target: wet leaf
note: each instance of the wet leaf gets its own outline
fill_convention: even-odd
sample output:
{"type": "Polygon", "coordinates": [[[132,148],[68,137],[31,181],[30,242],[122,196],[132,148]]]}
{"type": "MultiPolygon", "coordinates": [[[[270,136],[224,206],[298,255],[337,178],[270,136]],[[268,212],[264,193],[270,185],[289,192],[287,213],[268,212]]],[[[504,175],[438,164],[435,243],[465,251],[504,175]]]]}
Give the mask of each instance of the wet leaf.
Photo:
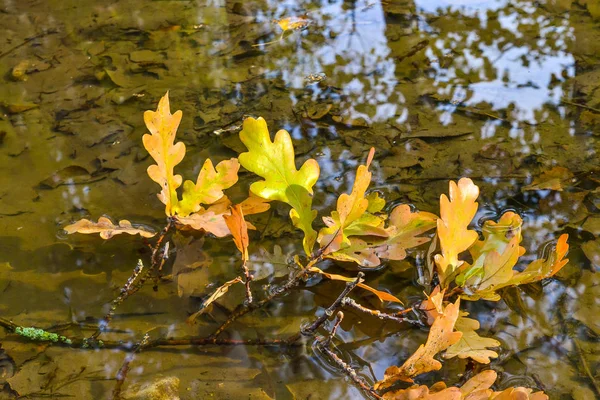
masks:
{"type": "Polygon", "coordinates": [[[258,252],[258,254],[251,254],[250,257],[249,269],[253,271],[254,280],[259,280],[267,278],[276,278],[286,276],[290,273],[289,261],[293,253],[284,253],[282,249],[279,245],[273,245],[273,254],[261,247],[258,252]]]}
{"type": "Polygon", "coordinates": [[[438,285],[433,290],[430,295],[427,295],[427,299],[421,302],[419,309],[425,312],[428,318],[427,323],[431,326],[435,320],[439,315],[443,313],[443,301],[446,289],[440,291],[440,286],[438,285]]]}
{"type": "Polygon", "coordinates": [[[199,315],[203,314],[212,303],[228,292],[229,288],[233,285],[237,283],[241,283],[242,281],[241,277],[236,277],[236,278],[225,283],[214,291],[209,297],[209,298],[205,300],[200,309],[200,310],[190,316],[186,321],[189,324],[193,324],[195,320],[199,315]]]}
{"type": "Polygon", "coordinates": [[[176,255],[172,270],[173,279],[177,282],[177,290],[180,297],[184,296],[201,295],[205,290],[206,286],[209,282],[210,275],[208,267],[212,265],[213,261],[212,257],[203,249],[204,242],[204,238],[196,239],[192,237],[186,237],[178,232],[173,236],[173,240],[176,250],[176,255]]]}
{"type": "MultiPolygon", "coordinates": [[[[401,300],[394,296],[389,293],[375,289],[361,282],[357,286],[369,291],[374,294],[378,297],[380,301],[388,301],[403,304],[401,300]]],[[[346,282],[355,282],[356,278],[342,276],[342,275],[328,273],[316,267],[311,267],[310,271],[319,273],[329,279],[334,280],[346,282]]]]}
{"type": "Polygon", "coordinates": [[[303,246],[306,253],[311,254],[317,235],[312,226],[312,222],[316,216],[316,210],[311,210],[313,192],[312,188],[318,178],[320,170],[317,162],[313,159],[307,160],[298,171],[296,168],[294,150],[289,133],[284,130],[278,131],[273,142],[271,141],[266,122],[263,118],[246,118],[240,133],[240,138],[249,151],[239,155],[240,165],[264,179],[251,185],[250,190],[258,196],[270,200],[276,200],[284,202],[291,206],[290,217],[295,226],[304,232],[303,246]]]}
{"type": "Polygon", "coordinates": [[[215,168],[210,159],[206,160],[198,176],[196,183],[189,180],[185,181],[183,185],[183,190],[182,199],[175,208],[176,213],[184,217],[200,210],[202,204],[208,205],[214,203],[223,197],[223,190],[232,186],[237,182],[238,178],[239,163],[237,159],[233,159],[221,161],[215,168]]]}
{"type": "Polygon", "coordinates": [[[104,217],[100,217],[97,223],[86,219],[82,219],[72,224],[68,225],[63,228],[68,234],[79,233],[88,234],[99,233],[103,239],[109,239],[116,235],[126,233],[132,235],[140,234],[143,237],[149,238],[155,236],[156,232],[140,225],[134,227],[129,220],[120,220],[118,225],[116,225],[108,218],[104,217]]]}
{"type": "Polygon", "coordinates": [[[248,232],[248,227],[244,218],[242,209],[240,205],[236,205],[230,208],[230,215],[224,215],[225,222],[233,237],[235,245],[242,254],[242,258],[244,262],[249,259],[248,252],[249,241],[248,232]]]}
{"type": "Polygon", "coordinates": [[[174,215],[178,199],[176,189],[182,184],[182,176],[174,174],[174,167],[182,161],[185,155],[185,146],[183,142],[174,143],[176,132],[182,117],[182,113],[180,110],[171,115],[170,110],[168,92],[160,100],[156,111],[146,111],[144,114],[144,121],[151,134],[146,134],[142,137],[144,146],[157,164],[149,166],[147,171],[150,178],[161,186],[161,191],[157,196],[165,206],[165,213],[169,216],[174,215]]]}
{"type": "Polygon", "coordinates": [[[477,212],[478,204],[476,200],[479,194],[479,189],[469,178],[461,178],[456,185],[455,181],[450,181],[449,187],[449,199],[443,193],[440,197],[440,214],[441,218],[437,220],[437,234],[439,238],[442,254],[435,255],[435,261],[440,278],[443,284],[446,285],[450,282],[445,282],[445,277],[449,275],[463,263],[458,260],[458,255],[469,248],[478,238],[477,232],[467,228],[477,212]]]}
{"type": "MultiPolygon", "coordinates": [[[[93,283],[99,285],[106,284],[107,280],[106,273],[102,272],[97,274],[86,274],[81,270],[77,270],[66,272],[52,273],[48,273],[35,270],[20,271],[15,269],[8,263],[0,263],[0,282],[13,283],[19,282],[33,287],[41,291],[60,292],[65,283],[73,280],[84,279],[87,284],[93,283]]],[[[6,289],[6,287],[3,283],[2,287],[6,289]]]]}
{"type": "Polygon", "coordinates": [[[225,221],[224,216],[229,214],[229,207],[231,203],[226,198],[222,198],[220,201],[206,208],[201,207],[199,211],[184,217],[180,216],[176,216],[177,222],[187,226],[195,230],[202,230],[212,234],[218,237],[224,237],[231,233],[230,232],[225,221]]]}
{"type": "Polygon", "coordinates": [[[378,219],[373,220],[373,225],[362,223],[363,227],[356,227],[350,232],[349,226],[358,221],[365,213],[369,205],[369,201],[365,196],[366,191],[371,181],[372,174],[368,170],[374,155],[374,148],[371,148],[365,165],[360,165],[357,169],[355,179],[352,190],[350,194],[343,193],[338,197],[336,210],[332,212],[330,217],[323,219],[327,227],[320,230],[317,241],[323,246],[327,246],[325,253],[335,252],[345,245],[348,246],[349,242],[348,236],[353,235],[366,235],[369,228],[377,228],[381,226],[382,221],[378,219]]]}
{"type": "Polygon", "coordinates": [[[48,188],[53,189],[61,185],[88,182],[93,179],[90,174],[88,170],[80,166],[75,165],[71,165],[61,169],[39,183],[40,188],[48,188]]]}
{"type": "Polygon", "coordinates": [[[569,260],[564,258],[568,252],[569,248],[568,239],[568,234],[562,234],[557,241],[556,245],[551,250],[547,258],[543,259],[538,259],[530,263],[523,272],[516,274],[512,281],[508,284],[523,284],[532,283],[553,276],[563,268],[567,264],[569,260]]]}
{"type": "Polygon", "coordinates": [[[536,177],[531,184],[523,187],[521,191],[544,190],[551,190],[562,191],[567,184],[570,183],[573,178],[573,173],[564,167],[556,166],[536,177]]]}
{"type": "Polygon", "coordinates": [[[438,353],[446,349],[460,340],[462,332],[454,332],[454,326],[459,314],[460,298],[457,301],[446,306],[443,313],[437,317],[431,327],[426,343],[420,346],[414,354],[408,359],[404,363],[401,367],[393,366],[386,369],[384,379],[376,383],[375,389],[383,389],[389,387],[399,380],[408,382],[412,382],[412,378],[420,374],[440,369],[443,365],[432,357],[438,353]]]}
{"type": "Polygon", "coordinates": [[[386,400],[462,400],[462,394],[460,389],[456,387],[446,387],[445,382],[438,382],[430,388],[425,385],[415,385],[409,388],[386,392],[382,397],[386,400]]]}
{"type": "Polygon", "coordinates": [[[407,257],[406,249],[416,247],[424,243],[428,242],[430,238],[418,236],[435,227],[438,217],[433,214],[426,212],[411,212],[410,206],[406,205],[398,205],[391,213],[389,219],[390,225],[387,229],[388,237],[374,249],[378,257],[391,260],[402,260],[407,257]]]}
{"type": "Polygon", "coordinates": [[[498,347],[501,343],[495,339],[482,337],[475,331],[481,327],[479,321],[471,318],[467,318],[468,313],[461,313],[455,324],[455,330],[462,332],[462,336],[459,341],[449,347],[444,355],[444,358],[452,358],[457,356],[462,359],[466,358],[470,358],[479,363],[490,364],[490,358],[497,358],[498,354],[494,351],[487,349],[490,347],[498,347]]]}

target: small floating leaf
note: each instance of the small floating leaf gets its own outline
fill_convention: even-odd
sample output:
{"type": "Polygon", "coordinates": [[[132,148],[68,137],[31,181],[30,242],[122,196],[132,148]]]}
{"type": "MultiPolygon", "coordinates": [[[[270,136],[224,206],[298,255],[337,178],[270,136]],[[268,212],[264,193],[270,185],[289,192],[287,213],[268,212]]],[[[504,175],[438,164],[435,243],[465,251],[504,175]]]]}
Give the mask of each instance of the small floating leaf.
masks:
{"type": "Polygon", "coordinates": [[[236,278],[225,283],[214,291],[209,298],[204,301],[200,310],[190,316],[186,321],[189,324],[193,324],[195,320],[199,315],[203,314],[212,303],[228,292],[229,288],[233,285],[237,283],[241,283],[242,281],[241,277],[236,277],[236,278]]]}

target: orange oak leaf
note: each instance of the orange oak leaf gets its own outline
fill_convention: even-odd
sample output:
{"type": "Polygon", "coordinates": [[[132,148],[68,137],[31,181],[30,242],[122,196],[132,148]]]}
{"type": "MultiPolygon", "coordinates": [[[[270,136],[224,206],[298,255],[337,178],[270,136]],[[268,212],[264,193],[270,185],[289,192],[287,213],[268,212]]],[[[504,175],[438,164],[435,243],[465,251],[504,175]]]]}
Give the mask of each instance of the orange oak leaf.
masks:
{"type": "Polygon", "coordinates": [[[183,190],[182,199],[175,208],[175,212],[179,215],[186,216],[192,213],[200,210],[202,204],[208,205],[214,203],[223,197],[223,191],[236,183],[238,179],[239,161],[235,158],[222,161],[215,167],[210,159],[206,159],[195,183],[189,180],[185,181],[183,185],[183,190]]]}
{"type": "Polygon", "coordinates": [[[303,17],[292,16],[284,18],[275,21],[284,32],[290,30],[299,30],[304,28],[308,26],[310,22],[309,18],[303,17]]]}
{"type": "Polygon", "coordinates": [[[440,240],[441,254],[435,255],[435,263],[442,282],[445,286],[450,282],[445,282],[446,275],[449,275],[463,263],[458,260],[458,255],[469,248],[477,239],[478,235],[476,231],[468,229],[468,226],[476,214],[478,206],[476,200],[479,194],[479,189],[469,178],[462,178],[456,183],[450,180],[449,187],[449,198],[442,194],[440,197],[440,214],[441,218],[437,220],[437,234],[440,240]]]}
{"type": "Polygon", "coordinates": [[[433,290],[430,295],[427,295],[427,299],[421,302],[419,309],[425,312],[427,316],[427,321],[428,325],[432,325],[435,320],[439,315],[443,313],[443,301],[446,289],[440,290],[440,286],[438,284],[433,290]]]}
{"type": "Polygon", "coordinates": [[[244,262],[248,260],[248,248],[249,244],[248,227],[243,214],[242,208],[240,205],[236,205],[230,208],[230,215],[224,215],[223,218],[233,237],[235,245],[242,254],[242,258],[244,262]]]}
{"type": "Polygon", "coordinates": [[[446,349],[460,340],[462,333],[454,331],[454,326],[459,314],[460,298],[455,303],[451,303],[446,306],[443,313],[436,318],[431,327],[426,343],[420,346],[414,354],[405,361],[401,367],[393,366],[386,369],[384,379],[375,384],[375,389],[385,389],[400,380],[408,382],[412,382],[412,378],[420,374],[440,369],[442,367],[441,363],[433,358],[438,353],[446,349]]]}
{"type": "Polygon", "coordinates": [[[538,259],[530,263],[523,272],[516,274],[513,280],[519,284],[525,284],[534,282],[554,276],[558,272],[567,264],[569,260],[564,258],[567,254],[569,249],[568,238],[568,234],[562,234],[559,238],[554,248],[546,259],[538,259]]]}
{"type": "MultiPolygon", "coordinates": [[[[402,304],[402,301],[389,293],[375,289],[372,287],[365,284],[361,282],[357,286],[369,291],[374,294],[378,297],[380,301],[387,301],[394,302],[402,304]]],[[[336,274],[331,274],[321,270],[317,267],[311,267],[310,271],[319,273],[329,279],[347,282],[353,282],[357,279],[336,274]]]]}
{"type": "Polygon", "coordinates": [[[409,388],[386,392],[382,397],[385,400],[462,400],[462,394],[460,389],[456,387],[446,387],[445,382],[438,382],[430,388],[425,385],[415,385],[409,388]]]}
{"type": "Polygon", "coordinates": [[[180,110],[171,115],[170,110],[168,92],[160,100],[156,111],[146,111],[144,114],[144,121],[151,134],[145,134],[142,138],[144,146],[156,163],[148,167],[147,172],[150,178],[161,186],[161,192],[157,195],[161,202],[165,203],[165,213],[169,216],[174,215],[176,206],[178,202],[178,197],[176,189],[181,186],[182,180],[181,175],[174,175],[174,167],[181,162],[185,155],[185,146],[183,142],[174,143],[176,132],[182,117],[182,113],[180,110]]]}
{"type": "Polygon", "coordinates": [[[96,223],[87,219],[82,219],[72,224],[65,226],[64,229],[68,234],[79,233],[88,234],[99,233],[103,239],[109,239],[116,235],[124,233],[132,235],[140,234],[143,237],[149,238],[155,236],[156,232],[148,228],[139,225],[134,227],[129,220],[120,220],[118,225],[116,225],[108,218],[104,217],[100,217],[96,223]]]}

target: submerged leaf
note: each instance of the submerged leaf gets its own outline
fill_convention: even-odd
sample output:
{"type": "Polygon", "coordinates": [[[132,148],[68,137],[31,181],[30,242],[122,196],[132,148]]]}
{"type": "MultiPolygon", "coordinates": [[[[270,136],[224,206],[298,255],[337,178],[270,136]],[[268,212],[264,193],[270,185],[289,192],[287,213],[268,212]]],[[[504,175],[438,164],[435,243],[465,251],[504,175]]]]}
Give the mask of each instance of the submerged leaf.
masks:
{"type": "Polygon", "coordinates": [[[182,216],[186,216],[192,213],[200,210],[202,204],[208,205],[212,204],[221,199],[224,195],[223,191],[236,183],[238,179],[239,161],[235,158],[222,161],[215,168],[210,159],[206,159],[195,184],[189,180],[185,181],[183,185],[183,190],[182,199],[175,208],[176,213],[182,216]]]}
{"type": "Polygon", "coordinates": [[[263,178],[263,181],[254,182],[250,188],[253,193],[268,200],[278,200],[291,205],[290,216],[294,225],[304,232],[303,246],[306,253],[311,254],[317,235],[311,224],[316,216],[316,210],[311,210],[312,204],[313,186],[316,182],[320,172],[318,164],[314,159],[307,160],[298,171],[296,168],[294,151],[290,135],[284,130],[278,131],[273,142],[271,141],[266,122],[263,118],[246,118],[240,133],[240,138],[249,151],[239,155],[239,161],[243,167],[263,178]]]}
{"type": "Polygon", "coordinates": [[[185,146],[183,142],[174,143],[176,132],[182,117],[182,113],[180,110],[171,115],[170,111],[168,92],[160,100],[156,111],[146,111],[144,114],[144,120],[148,129],[151,134],[146,134],[142,137],[144,146],[156,163],[147,168],[147,172],[150,178],[161,186],[161,191],[157,196],[165,205],[165,213],[169,216],[174,215],[176,206],[178,202],[178,198],[176,190],[182,184],[182,176],[174,174],[174,167],[181,162],[185,155],[185,146]]]}
{"type": "Polygon", "coordinates": [[[310,20],[304,17],[291,16],[291,17],[282,18],[282,19],[275,21],[284,32],[290,30],[297,30],[302,29],[308,26],[310,22],[310,20]]]}
{"type": "Polygon", "coordinates": [[[498,354],[487,347],[498,347],[501,343],[495,339],[482,337],[475,331],[481,327],[479,321],[471,318],[467,318],[468,313],[461,313],[462,315],[456,320],[455,328],[457,331],[462,332],[462,336],[458,342],[449,347],[444,355],[444,358],[452,358],[457,356],[462,359],[466,358],[470,358],[480,363],[486,364],[490,364],[490,358],[497,358],[498,354]]]}
{"type": "Polygon", "coordinates": [[[571,180],[574,176],[572,172],[566,168],[558,166],[556,166],[551,169],[542,173],[541,175],[535,178],[531,184],[523,187],[522,191],[542,190],[549,189],[549,190],[562,191],[565,184],[571,180]]]}
{"type": "Polygon", "coordinates": [[[431,327],[426,343],[420,346],[417,350],[401,367],[393,366],[386,369],[384,379],[376,383],[375,389],[383,389],[389,387],[400,380],[411,382],[413,377],[420,374],[440,369],[442,367],[441,363],[433,358],[438,353],[446,349],[460,340],[462,333],[453,331],[459,312],[460,299],[457,299],[456,303],[452,303],[446,306],[443,313],[438,316],[431,327]]]}
{"type": "Polygon", "coordinates": [[[140,234],[143,237],[149,238],[155,236],[156,232],[141,226],[134,227],[129,220],[120,220],[118,225],[116,225],[108,218],[104,217],[100,217],[96,223],[87,219],[82,219],[72,224],[68,225],[63,228],[68,234],[79,233],[88,234],[99,233],[103,239],[109,239],[116,235],[124,233],[132,235],[140,234]]]}
{"type": "Polygon", "coordinates": [[[236,277],[236,278],[225,283],[214,291],[209,298],[205,300],[200,309],[200,310],[190,316],[186,321],[189,324],[193,324],[195,320],[199,315],[203,314],[212,303],[228,292],[229,288],[233,285],[237,283],[241,283],[242,281],[241,277],[236,277]]]}
{"type": "Polygon", "coordinates": [[[442,253],[435,256],[436,266],[442,282],[446,287],[449,282],[445,281],[446,277],[462,264],[458,259],[458,255],[469,248],[478,238],[477,232],[473,230],[469,230],[468,226],[476,214],[478,206],[476,200],[479,194],[479,189],[469,178],[461,178],[456,185],[455,181],[450,181],[449,188],[449,199],[443,193],[440,198],[440,214],[441,218],[437,220],[437,234],[439,238],[442,253]]]}

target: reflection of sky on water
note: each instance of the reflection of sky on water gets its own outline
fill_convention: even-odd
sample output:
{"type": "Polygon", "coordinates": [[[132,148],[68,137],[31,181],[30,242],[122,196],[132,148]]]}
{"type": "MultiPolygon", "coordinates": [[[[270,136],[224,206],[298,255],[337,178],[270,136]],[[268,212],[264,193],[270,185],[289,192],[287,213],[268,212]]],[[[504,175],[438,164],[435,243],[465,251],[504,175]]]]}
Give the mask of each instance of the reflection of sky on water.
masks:
{"type": "MultiPolygon", "coordinates": [[[[534,15],[536,8],[530,4],[510,4],[514,8],[502,9],[509,5],[508,1],[482,1],[416,0],[417,9],[426,14],[430,13],[434,14],[459,10],[462,15],[475,16],[479,19],[482,33],[487,27],[488,11],[498,12],[497,20],[502,30],[518,39],[525,39],[521,31],[530,26],[538,26],[540,36],[521,46],[507,43],[506,38],[499,34],[489,45],[475,32],[471,31],[465,38],[462,32],[443,32],[444,36],[451,38],[446,44],[440,39],[434,45],[443,53],[458,53],[449,69],[443,68],[433,61],[432,66],[436,72],[435,83],[444,89],[442,93],[450,96],[453,102],[461,102],[470,107],[482,103],[489,103],[493,110],[500,110],[515,106],[509,118],[515,121],[537,122],[535,113],[546,103],[558,105],[563,95],[562,88],[557,85],[552,87],[553,80],[559,80],[566,75],[570,77],[574,75],[574,58],[567,50],[567,42],[574,38],[567,18],[559,21],[534,15]],[[457,76],[458,69],[461,73],[470,72],[479,77],[480,81],[463,84],[457,76]],[[484,60],[488,61],[492,68],[492,76],[486,76],[486,66],[484,60]],[[477,55],[473,55],[473,49],[481,53],[477,55]]],[[[430,48],[427,55],[432,59],[437,59],[430,48]]]]}
{"type": "MultiPolygon", "coordinates": [[[[344,2],[338,1],[323,5],[316,13],[308,13],[307,16],[318,28],[309,28],[308,32],[288,34],[282,43],[275,46],[289,45],[303,33],[302,46],[295,47],[294,65],[290,65],[291,60],[286,57],[276,60],[274,70],[282,72],[282,77],[292,88],[302,88],[306,85],[305,76],[323,72],[333,81],[340,84],[341,96],[347,99],[344,103],[345,113],[355,118],[364,118],[370,122],[384,121],[395,116],[399,98],[395,92],[396,81],[394,60],[391,56],[386,33],[385,16],[380,2],[358,1],[350,8],[344,2]],[[317,31],[327,40],[323,41],[320,37],[314,43],[310,33],[317,31]],[[367,106],[369,113],[354,107],[358,105],[367,106]]],[[[290,4],[274,4],[273,17],[278,19],[301,14],[290,9],[290,4]]]]}

